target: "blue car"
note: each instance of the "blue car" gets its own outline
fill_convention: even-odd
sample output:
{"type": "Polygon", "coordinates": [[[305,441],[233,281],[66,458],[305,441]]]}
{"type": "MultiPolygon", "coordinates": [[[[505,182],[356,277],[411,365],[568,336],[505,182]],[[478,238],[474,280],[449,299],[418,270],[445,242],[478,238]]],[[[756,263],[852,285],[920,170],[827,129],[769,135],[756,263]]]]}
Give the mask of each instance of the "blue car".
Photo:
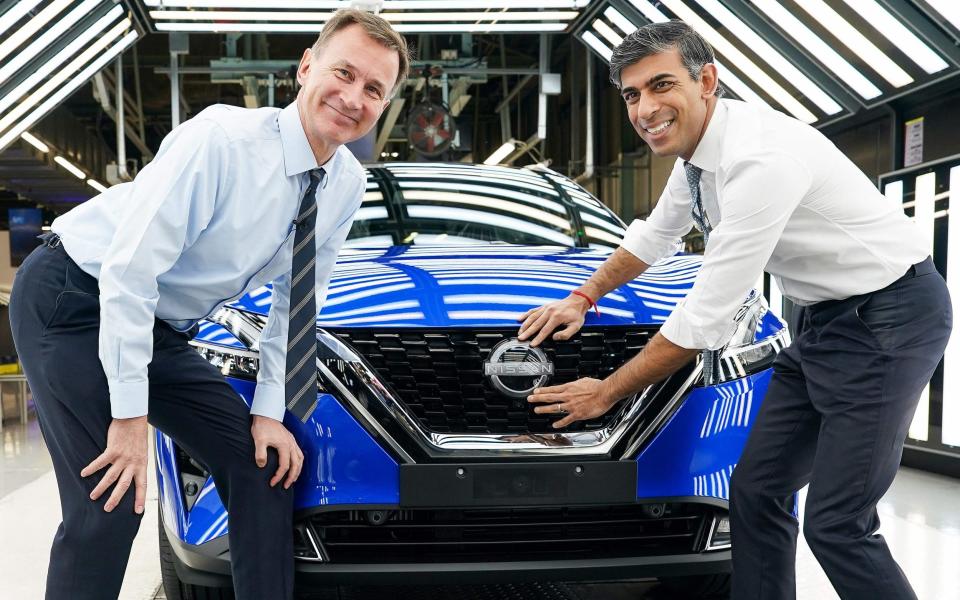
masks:
{"type": "MultiPolygon", "coordinates": [[[[285,421],[306,456],[295,490],[294,536],[298,590],[352,583],[455,583],[515,580],[605,581],[658,578],[669,588],[696,594],[723,592],[729,586],[730,546],[728,507],[730,478],[770,380],[772,360],[789,341],[787,329],[756,291],[743,301],[735,335],[706,381],[699,361],[621,403],[606,415],[556,431],[553,417],[534,413],[525,398],[533,389],[586,377],[604,378],[642,349],[693,285],[702,257],[680,253],[651,267],[642,277],[605,296],[574,338],[533,348],[516,340],[520,313],[564,296],[585,281],[618,245],[625,227],[621,220],[576,183],[552,171],[455,164],[396,163],[370,166],[364,199],[349,239],[338,260],[316,327],[319,343],[317,407],[304,423],[289,415],[285,421]]],[[[158,430],[156,444],[159,485],[161,565],[168,599],[229,597],[229,578],[228,517],[206,468],[158,430]]],[[[258,367],[258,340],[271,304],[269,286],[247,296],[205,320],[193,346],[219,369],[248,404],[253,397],[258,367]]]]}

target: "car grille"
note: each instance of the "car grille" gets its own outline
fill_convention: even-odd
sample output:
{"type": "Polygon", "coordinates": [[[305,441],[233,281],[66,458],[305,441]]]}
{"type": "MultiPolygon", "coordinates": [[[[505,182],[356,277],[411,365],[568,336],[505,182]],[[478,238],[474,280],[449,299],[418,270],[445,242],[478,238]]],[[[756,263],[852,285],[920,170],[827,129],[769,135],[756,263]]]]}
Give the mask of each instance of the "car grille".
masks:
{"type": "MultiPolygon", "coordinates": [[[[398,330],[385,331],[373,329],[329,330],[366,359],[425,429],[439,433],[479,433],[502,434],[557,432],[551,427],[556,417],[536,414],[526,400],[507,397],[494,388],[484,373],[484,363],[497,343],[516,337],[517,328],[500,330],[398,330]]],[[[611,328],[583,330],[570,340],[559,342],[549,341],[541,346],[556,370],[548,385],[556,385],[585,377],[604,378],[639,352],[656,332],[656,328],[611,328]]],[[[606,427],[615,416],[616,410],[600,417],[576,423],[565,431],[590,430],[606,427]]]]}
{"type": "MultiPolygon", "coordinates": [[[[495,561],[588,559],[693,553],[701,549],[712,514],[710,507],[696,504],[669,504],[593,507],[470,509],[431,509],[376,511],[351,510],[320,513],[298,523],[298,531],[310,527],[332,563],[352,564],[428,562],[434,563],[495,561]],[[660,516],[652,516],[651,506],[660,510],[660,516]]],[[[304,541],[296,550],[297,556],[309,557],[312,553],[304,541]]]]}

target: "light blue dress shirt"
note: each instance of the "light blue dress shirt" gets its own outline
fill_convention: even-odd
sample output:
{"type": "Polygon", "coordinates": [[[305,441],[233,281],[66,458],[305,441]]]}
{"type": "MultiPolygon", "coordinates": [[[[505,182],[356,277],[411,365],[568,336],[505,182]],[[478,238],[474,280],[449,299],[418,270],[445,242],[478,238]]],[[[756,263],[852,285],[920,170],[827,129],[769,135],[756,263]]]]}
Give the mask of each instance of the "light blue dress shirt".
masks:
{"type": "MultiPolygon", "coordinates": [[[[282,110],[271,108],[247,109],[222,105],[211,106],[178,127],[165,138],[156,157],[131,182],[119,184],[56,219],[52,225],[67,252],[80,268],[99,280],[101,311],[99,356],[108,381],[113,418],[137,417],[148,413],[148,365],[152,358],[152,332],[156,316],[182,332],[223,305],[272,281],[274,285],[272,309],[260,341],[260,370],[251,413],[283,420],[285,366],[294,221],[312,169],[319,167],[303,130],[296,102],[282,110]]],[[[366,179],[362,166],[342,145],[324,166],[326,177],[316,196],[319,212],[315,231],[317,307],[322,306],[333,265],[362,200],[366,179]]]]}

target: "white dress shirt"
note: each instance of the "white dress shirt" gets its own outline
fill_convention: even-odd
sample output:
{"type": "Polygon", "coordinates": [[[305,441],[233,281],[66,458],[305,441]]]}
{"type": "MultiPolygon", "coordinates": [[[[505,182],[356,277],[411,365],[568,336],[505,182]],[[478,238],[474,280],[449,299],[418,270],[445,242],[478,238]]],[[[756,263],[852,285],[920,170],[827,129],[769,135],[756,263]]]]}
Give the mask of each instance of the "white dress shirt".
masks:
{"type": "MultiPolygon", "coordinates": [[[[902,276],[913,265],[929,255],[929,242],[903,213],[901,207],[881,194],[873,183],[818,130],[772,109],[721,98],[690,161],[701,170],[701,198],[712,228],[700,272],[687,298],[664,323],[660,332],[674,344],[691,349],[720,349],[734,332],[733,316],[764,270],[772,274],[784,295],[800,304],[840,299],[881,289],[902,276]]],[[[680,239],[692,228],[691,198],[682,159],[678,159],[658,203],[647,219],[632,222],[621,246],[649,265],[676,252],[680,239]]]]}
{"type": "MultiPolygon", "coordinates": [[[[165,138],[156,157],[130,182],[117,185],[53,221],[52,230],[60,236],[65,250],[80,268],[99,280],[101,313],[99,354],[109,385],[113,418],[137,417],[148,413],[148,365],[152,358],[152,332],[155,316],[182,332],[226,304],[272,281],[274,288],[272,307],[260,343],[260,370],[251,413],[282,420],[285,408],[284,387],[294,220],[309,182],[309,171],[319,167],[304,132],[295,102],[283,110],[272,108],[247,109],[221,105],[211,106],[178,127],[165,138]]],[[[347,148],[341,146],[325,165],[326,179],[316,195],[320,215],[315,226],[317,306],[321,307],[331,271],[362,199],[366,178],[363,169],[347,148]]]]}

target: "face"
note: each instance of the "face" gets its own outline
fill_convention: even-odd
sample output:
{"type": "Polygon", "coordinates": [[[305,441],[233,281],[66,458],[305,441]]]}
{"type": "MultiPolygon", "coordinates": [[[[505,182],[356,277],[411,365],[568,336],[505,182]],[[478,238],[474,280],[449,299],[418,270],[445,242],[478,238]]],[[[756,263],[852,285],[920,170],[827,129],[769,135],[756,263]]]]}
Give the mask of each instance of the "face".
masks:
{"type": "Polygon", "coordinates": [[[369,37],[360,25],[352,24],[335,33],[316,57],[310,48],[306,50],[301,60],[297,75],[298,83],[302,86],[297,97],[301,119],[308,139],[320,163],[326,161],[339,145],[358,139],[369,132],[389,103],[389,96],[399,71],[399,57],[396,51],[387,48],[369,37]]]}
{"type": "Polygon", "coordinates": [[[702,136],[716,101],[717,74],[715,65],[708,64],[703,67],[699,81],[693,80],[682,62],[677,50],[667,52],[646,57],[624,69],[621,74],[621,94],[627,106],[630,122],[640,136],[650,147],[654,153],[660,156],[677,156],[689,160],[702,136]]]}

